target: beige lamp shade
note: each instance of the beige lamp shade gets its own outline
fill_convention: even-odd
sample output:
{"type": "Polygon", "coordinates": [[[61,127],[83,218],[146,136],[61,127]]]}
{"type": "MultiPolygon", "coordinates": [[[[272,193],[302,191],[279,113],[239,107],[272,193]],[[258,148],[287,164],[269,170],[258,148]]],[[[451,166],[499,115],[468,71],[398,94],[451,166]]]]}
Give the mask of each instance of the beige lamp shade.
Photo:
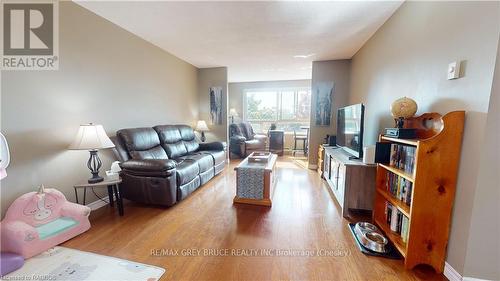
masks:
{"type": "Polygon", "coordinates": [[[116,146],[113,143],[107,135],[102,125],[96,125],[91,123],[89,124],[81,125],[76,136],[74,140],[69,147],[69,149],[74,150],[93,150],[111,148],[116,146]]]}
{"type": "Polygon", "coordinates": [[[231,108],[229,112],[229,116],[234,116],[234,117],[238,116],[238,114],[235,108],[231,108]]]}
{"type": "Polygon", "coordinates": [[[203,120],[199,120],[197,123],[195,130],[200,132],[204,132],[209,131],[209,129],[205,121],[203,120]]]}

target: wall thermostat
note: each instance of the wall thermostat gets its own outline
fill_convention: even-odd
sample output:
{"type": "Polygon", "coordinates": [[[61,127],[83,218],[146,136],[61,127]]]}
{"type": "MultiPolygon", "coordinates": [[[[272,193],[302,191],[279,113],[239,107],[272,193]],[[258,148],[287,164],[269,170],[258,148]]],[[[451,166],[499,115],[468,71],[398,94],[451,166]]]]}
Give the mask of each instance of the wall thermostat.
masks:
{"type": "Polygon", "coordinates": [[[456,61],[451,63],[448,65],[448,70],[447,79],[450,80],[459,78],[460,72],[460,65],[461,65],[460,61],[456,61]]]}

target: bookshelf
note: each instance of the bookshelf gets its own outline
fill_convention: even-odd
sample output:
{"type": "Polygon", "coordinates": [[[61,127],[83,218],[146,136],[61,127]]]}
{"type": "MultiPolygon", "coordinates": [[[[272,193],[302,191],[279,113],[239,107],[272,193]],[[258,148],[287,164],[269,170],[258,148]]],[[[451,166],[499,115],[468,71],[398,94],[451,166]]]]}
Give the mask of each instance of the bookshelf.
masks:
{"type": "Polygon", "coordinates": [[[417,139],[400,139],[380,136],[378,141],[390,144],[392,149],[391,153],[400,157],[391,156],[387,163],[377,164],[376,187],[373,214],[373,220],[395,246],[404,258],[405,267],[410,269],[420,264],[426,264],[432,266],[438,274],[443,272],[449,233],[453,202],[454,201],[464,122],[465,111],[454,111],[442,116],[437,113],[426,113],[420,116],[409,119],[405,122],[405,128],[417,128],[417,139]],[[387,205],[393,206],[388,210],[387,205]]]}

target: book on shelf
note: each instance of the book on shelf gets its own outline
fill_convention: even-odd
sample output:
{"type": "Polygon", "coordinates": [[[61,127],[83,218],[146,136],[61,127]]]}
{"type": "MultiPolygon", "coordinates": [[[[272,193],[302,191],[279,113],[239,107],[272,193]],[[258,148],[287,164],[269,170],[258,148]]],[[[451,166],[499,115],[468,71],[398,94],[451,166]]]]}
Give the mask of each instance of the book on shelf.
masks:
{"type": "Polygon", "coordinates": [[[416,147],[407,145],[397,144],[391,144],[390,157],[390,166],[395,167],[404,171],[409,174],[413,174],[414,167],[415,165],[415,161],[416,147]]]}
{"type": "Polygon", "coordinates": [[[396,198],[401,201],[405,202],[409,207],[411,204],[413,184],[412,182],[408,180],[389,171],[387,172],[386,190],[396,198]]]}
{"type": "Polygon", "coordinates": [[[388,224],[391,231],[400,235],[402,239],[405,244],[408,238],[409,230],[409,218],[406,216],[393,205],[386,201],[385,211],[386,219],[386,223],[388,224]]]}

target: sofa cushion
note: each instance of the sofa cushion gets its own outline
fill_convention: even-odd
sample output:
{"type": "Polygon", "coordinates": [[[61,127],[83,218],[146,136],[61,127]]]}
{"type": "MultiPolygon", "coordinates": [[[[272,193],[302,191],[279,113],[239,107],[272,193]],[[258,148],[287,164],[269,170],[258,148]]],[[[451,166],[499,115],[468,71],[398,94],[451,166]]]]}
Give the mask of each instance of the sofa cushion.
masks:
{"type": "Polygon", "coordinates": [[[177,162],[176,171],[177,181],[177,185],[180,186],[190,182],[191,181],[199,175],[199,167],[197,162],[192,160],[184,159],[175,159],[177,162]]]}
{"type": "Polygon", "coordinates": [[[158,134],[161,145],[165,150],[169,158],[177,158],[183,156],[187,154],[187,150],[182,139],[181,133],[176,125],[163,125],[159,126],[155,126],[154,129],[158,134]]]}
{"type": "Polygon", "coordinates": [[[242,130],[244,133],[247,140],[253,140],[254,136],[253,128],[252,127],[250,123],[246,122],[242,123],[241,124],[242,130]]]}
{"type": "Polygon", "coordinates": [[[213,169],[214,165],[214,160],[212,156],[208,154],[198,153],[194,153],[196,154],[189,154],[183,157],[186,160],[196,161],[199,167],[199,172],[204,172],[210,169],[213,169]]]}
{"type": "Polygon", "coordinates": [[[238,124],[233,123],[232,125],[231,123],[229,127],[230,137],[237,136],[245,137],[245,136],[241,129],[241,126],[238,124]]]}
{"type": "Polygon", "coordinates": [[[205,151],[200,151],[200,153],[207,154],[208,154],[212,157],[214,162],[214,166],[219,164],[225,161],[226,155],[227,154],[223,151],[207,150],[205,151]]]}
{"type": "Polygon", "coordinates": [[[117,131],[117,135],[125,146],[131,158],[136,160],[147,159],[168,159],[167,154],[160,144],[160,140],[157,133],[154,129],[150,128],[134,128],[132,129],[125,129],[117,131]]]}
{"type": "Polygon", "coordinates": [[[76,225],[78,225],[79,222],[69,217],[61,217],[57,219],[47,223],[35,227],[35,228],[38,233],[41,240],[44,240],[51,237],[63,232],[71,228],[76,225]]]}
{"type": "Polygon", "coordinates": [[[177,129],[178,127],[183,142],[185,146],[188,153],[198,150],[199,145],[196,139],[194,132],[194,130],[190,127],[186,125],[177,125],[177,129]]]}

